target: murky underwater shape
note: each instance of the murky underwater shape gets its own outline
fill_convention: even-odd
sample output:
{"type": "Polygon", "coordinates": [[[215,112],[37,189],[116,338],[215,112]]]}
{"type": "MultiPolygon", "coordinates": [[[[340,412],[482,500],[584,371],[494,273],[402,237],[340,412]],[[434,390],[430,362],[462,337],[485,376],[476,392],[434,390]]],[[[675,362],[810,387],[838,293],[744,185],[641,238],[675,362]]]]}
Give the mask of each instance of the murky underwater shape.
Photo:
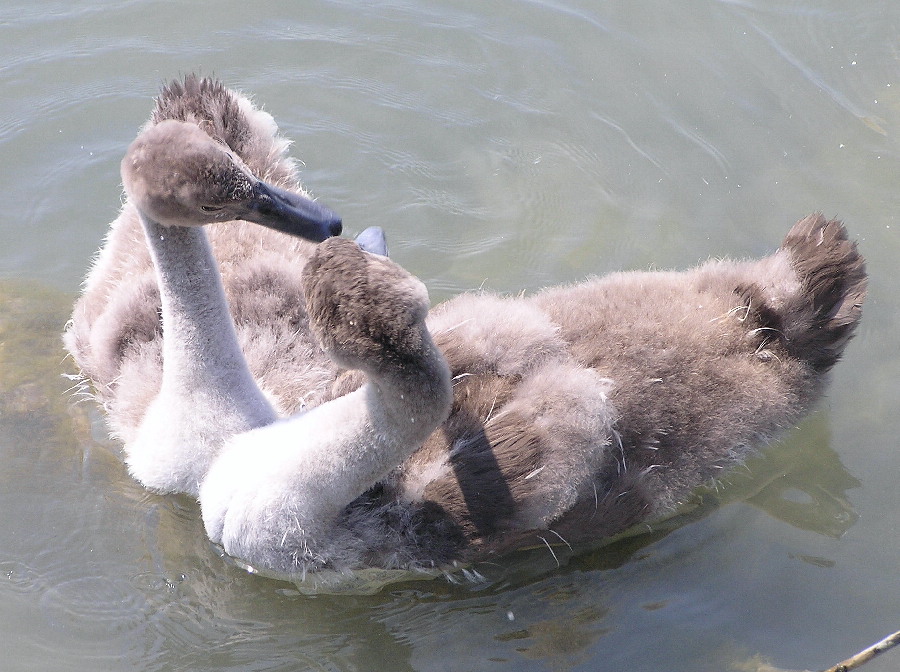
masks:
{"type": "MultiPolygon", "coordinates": [[[[0,226],[0,619],[3,669],[264,670],[739,670],[763,660],[783,669],[823,669],[898,628],[900,613],[898,517],[900,458],[900,291],[896,282],[900,109],[900,6],[884,2],[587,2],[387,2],[368,5],[331,0],[207,7],[153,2],[68,4],[46,1],[0,8],[0,226]],[[530,550],[476,569],[487,582],[457,584],[441,579],[397,583],[372,595],[305,596],[290,583],[249,575],[206,540],[194,501],[149,494],[128,477],[117,445],[105,438],[101,412],[74,387],[59,337],[84,274],[121,202],[118,164],[164,81],[190,71],[212,74],[253,95],[293,141],[306,187],[341,214],[351,236],[372,224],[386,228],[392,257],[424,281],[435,303],[474,287],[514,293],[621,269],[683,268],[713,256],[756,257],[773,250],[794,221],[815,210],[844,219],[868,260],[870,291],[862,325],[818,410],[758,459],[698,494],[680,516],[652,530],[597,548],[530,550]]],[[[888,654],[863,669],[895,670],[898,654],[888,654]]]]}

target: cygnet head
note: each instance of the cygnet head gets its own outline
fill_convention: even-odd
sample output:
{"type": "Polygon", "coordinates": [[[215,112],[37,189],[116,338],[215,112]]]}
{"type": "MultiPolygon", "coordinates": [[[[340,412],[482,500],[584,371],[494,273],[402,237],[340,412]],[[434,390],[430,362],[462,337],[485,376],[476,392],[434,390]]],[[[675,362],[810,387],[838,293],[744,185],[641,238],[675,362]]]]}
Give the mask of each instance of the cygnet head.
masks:
{"type": "Polygon", "coordinates": [[[340,218],[336,213],[304,196],[270,185],[256,178],[239,157],[225,145],[213,139],[196,124],[172,120],[165,120],[144,130],[129,147],[121,164],[121,172],[126,193],[142,215],[164,226],[194,226],[234,220],[246,220],[317,242],[340,234],[342,227],[340,218]]]}
{"type": "Polygon", "coordinates": [[[345,239],[333,238],[318,246],[314,255],[304,267],[303,284],[311,326],[324,350],[342,366],[375,373],[402,368],[418,360],[430,344],[425,321],[429,308],[428,293],[423,283],[386,257],[365,252],[355,243],[345,239]]]}

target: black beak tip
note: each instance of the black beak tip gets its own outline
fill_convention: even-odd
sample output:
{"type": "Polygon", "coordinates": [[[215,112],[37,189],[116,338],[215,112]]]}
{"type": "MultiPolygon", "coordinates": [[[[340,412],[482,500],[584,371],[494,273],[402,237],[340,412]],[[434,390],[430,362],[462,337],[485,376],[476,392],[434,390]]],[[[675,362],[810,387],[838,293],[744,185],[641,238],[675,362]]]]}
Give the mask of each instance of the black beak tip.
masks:
{"type": "Polygon", "coordinates": [[[336,217],[328,223],[326,227],[331,237],[338,236],[342,233],[342,220],[338,217],[336,217]]]}

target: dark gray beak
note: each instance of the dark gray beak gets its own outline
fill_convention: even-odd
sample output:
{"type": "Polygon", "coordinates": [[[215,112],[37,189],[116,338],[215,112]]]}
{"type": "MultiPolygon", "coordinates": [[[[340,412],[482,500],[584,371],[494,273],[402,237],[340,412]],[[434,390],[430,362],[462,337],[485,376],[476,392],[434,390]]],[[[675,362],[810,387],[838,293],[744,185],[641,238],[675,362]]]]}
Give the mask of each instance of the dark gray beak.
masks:
{"type": "Polygon", "coordinates": [[[388,255],[387,241],[383,229],[377,226],[372,226],[361,232],[355,239],[360,248],[367,252],[387,257],[388,255]]]}
{"type": "Polygon", "coordinates": [[[332,210],[300,195],[257,180],[253,187],[253,193],[245,203],[246,209],[239,218],[315,242],[320,242],[330,237],[340,235],[342,228],[341,218],[332,210]]]}

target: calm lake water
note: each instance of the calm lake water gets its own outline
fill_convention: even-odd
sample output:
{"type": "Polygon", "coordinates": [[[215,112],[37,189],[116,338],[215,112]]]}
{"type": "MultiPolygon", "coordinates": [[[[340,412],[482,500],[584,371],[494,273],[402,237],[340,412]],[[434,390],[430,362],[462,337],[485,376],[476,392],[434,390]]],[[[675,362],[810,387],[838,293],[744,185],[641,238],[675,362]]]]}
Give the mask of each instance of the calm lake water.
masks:
{"type": "MultiPolygon", "coordinates": [[[[900,627],[900,323],[900,3],[884,0],[709,0],[384,1],[220,2],[6,0],[0,11],[0,612],[0,654],[3,670],[575,670],[688,671],[755,670],[762,661],[786,669],[823,669],[900,627]],[[292,585],[249,575],[223,561],[204,538],[195,503],[148,494],[130,480],[94,406],[72,395],[59,336],[84,273],[121,201],[118,164],[164,81],[190,71],[213,74],[256,97],[293,140],[308,189],[341,213],[350,234],[375,223],[387,229],[393,257],[425,281],[435,302],[479,286],[513,293],[620,269],[684,267],[712,256],[755,256],[773,250],[793,221],[815,210],[844,218],[868,259],[871,281],[864,322],[818,411],[720,489],[698,494],[700,508],[656,533],[568,558],[559,569],[544,552],[509,558],[501,580],[487,587],[455,586],[443,580],[395,585],[373,596],[302,597],[292,585]]],[[[866,665],[867,672],[898,670],[900,652],[866,665]]]]}

